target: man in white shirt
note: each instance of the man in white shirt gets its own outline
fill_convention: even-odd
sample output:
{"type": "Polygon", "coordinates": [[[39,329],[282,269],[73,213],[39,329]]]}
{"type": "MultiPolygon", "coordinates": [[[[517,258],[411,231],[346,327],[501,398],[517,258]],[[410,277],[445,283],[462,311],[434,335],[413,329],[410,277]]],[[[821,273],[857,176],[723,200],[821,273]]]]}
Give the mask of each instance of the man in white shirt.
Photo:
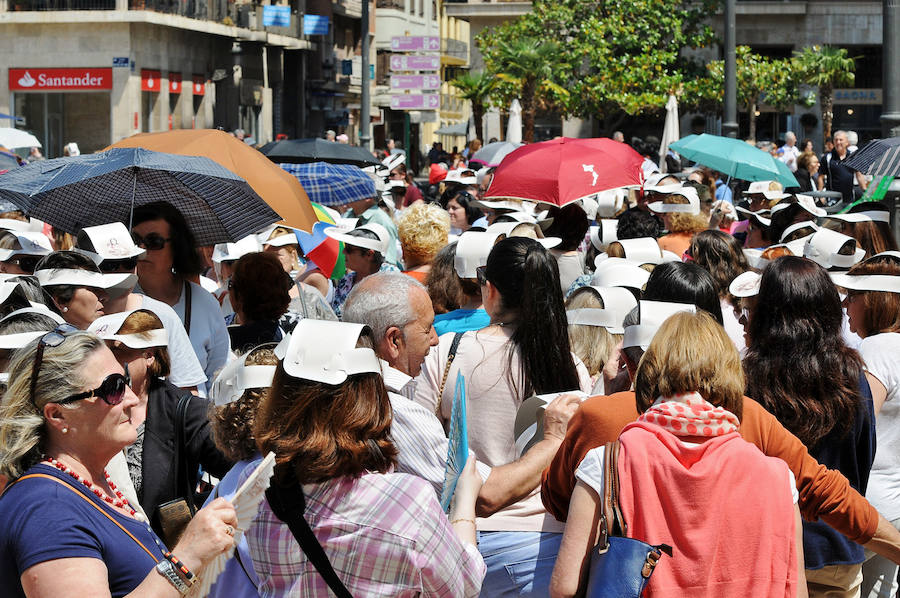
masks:
{"type": "MultiPolygon", "coordinates": [[[[430,482],[440,497],[448,451],[448,442],[441,423],[435,414],[411,400],[415,390],[414,377],[418,375],[429,349],[439,343],[433,326],[434,311],[425,287],[408,275],[394,272],[383,272],[369,275],[353,288],[344,305],[342,321],[364,324],[372,329],[376,345],[374,350],[382,361],[384,379],[393,410],[392,438],[398,451],[398,471],[418,476],[430,482]]],[[[517,461],[493,468],[479,461],[475,465],[484,480],[476,505],[477,516],[484,517],[527,496],[539,484],[541,473],[553,458],[567,428],[568,422],[581,401],[575,395],[564,395],[548,404],[544,417],[544,439],[537,443],[517,461]]]]}
{"type": "Polygon", "coordinates": [[[797,139],[795,133],[791,131],[787,131],[785,134],[785,143],[778,151],[778,159],[785,163],[789,167],[792,172],[796,172],[798,166],[797,163],[797,159],[800,154],[800,150],[796,146],[797,139]]]}

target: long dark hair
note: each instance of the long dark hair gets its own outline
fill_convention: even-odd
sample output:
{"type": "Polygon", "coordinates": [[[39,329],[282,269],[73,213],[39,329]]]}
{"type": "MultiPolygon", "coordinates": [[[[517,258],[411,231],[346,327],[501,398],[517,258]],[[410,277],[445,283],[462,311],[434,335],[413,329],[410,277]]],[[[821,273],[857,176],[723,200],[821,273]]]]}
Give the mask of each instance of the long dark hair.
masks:
{"type": "Polygon", "coordinates": [[[723,324],[723,319],[719,297],[714,280],[708,272],[694,263],[672,262],[666,262],[656,266],[647,281],[642,298],[646,300],[693,304],[712,315],[719,324],[723,324]]]}
{"type": "Polygon", "coordinates": [[[794,256],[783,256],[771,262],[763,272],[756,304],[749,323],[749,345],[743,362],[747,384],[747,395],[757,400],[810,449],[834,430],[843,435],[852,428],[861,396],[859,386],[863,363],[858,353],[845,345],[841,333],[843,314],[839,295],[826,270],[810,260],[794,256]]]}
{"type": "Polygon", "coordinates": [[[567,329],[567,321],[556,260],[541,244],[531,238],[509,237],[495,245],[488,256],[485,277],[501,292],[501,310],[514,316],[515,327],[511,339],[521,362],[523,396],[579,389],[579,380],[571,353],[567,329]]]}
{"type": "Polygon", "coordinates": [[[134,209],[132,221],[132,227],[147,221],[164,220],[169,224],[173,259],[173,270],[181,277],[189,277],[203,272],[203,266],[201,258],[196,246],[195,238],[182,213],[175,207],[167,202],[160,201],[139,206],[134,209]]]}

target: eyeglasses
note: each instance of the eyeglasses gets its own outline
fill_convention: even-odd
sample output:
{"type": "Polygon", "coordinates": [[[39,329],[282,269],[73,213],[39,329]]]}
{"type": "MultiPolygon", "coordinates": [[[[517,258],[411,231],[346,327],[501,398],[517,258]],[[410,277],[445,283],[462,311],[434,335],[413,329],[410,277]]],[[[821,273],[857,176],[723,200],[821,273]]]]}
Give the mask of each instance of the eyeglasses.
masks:
{"type": "Polygon", "coordinates": [[[121,270],[132,270],[137,266],[138,258],[136,257],[130,257],[132,258],[120,259],[115,259],[103,260],[98,266],[101,272],[107,273],[120,271],[121,270]]]}
{"type": "Polygon", "coordinates": [[[38,263],[42,258],[42,256],[19,255],[13,257],[5,262],[5,263],[13,265],[30,274],[33,273],[38,263]]]}
{"type": "Polygon", "coordinates": [[[476,269],[476,276],[479,286],[485,286],[488,281],[486,274],[486,266],[477,266],[476,269]]]}
{"type": "Polygon", "coordinates": [[[112,406],[120,404],[123,400],[128,381],[123,374],[113,373],[106,377],[97,388],[72,395],[56,403],[58,404],[66,404],[93,397],[96,397],[104,401],[107,405],[112,406]]]}
{"type": "Polygon", "coordinates": [[[68,334],[79,330],[70,324],[61,324],[54,330],[47,333],[40,338],[35,356],[35,360],[33,364],[30,388],[30,402],[36,406],[35,397],[37,385],[37,381],[44,353],[46,347],[56,347],[63,343],[66,339],[68,334]]]}
{"type": "Polygon", "coordinates": [[[157,233],[149,233],[146,237],[142,237],[133,231],[131,234],[134,242],[138,247],[141,247],[151,251],[160,250],[164,248],[166,243],[170,242],[172,238],[165,238],[157,233]]]}

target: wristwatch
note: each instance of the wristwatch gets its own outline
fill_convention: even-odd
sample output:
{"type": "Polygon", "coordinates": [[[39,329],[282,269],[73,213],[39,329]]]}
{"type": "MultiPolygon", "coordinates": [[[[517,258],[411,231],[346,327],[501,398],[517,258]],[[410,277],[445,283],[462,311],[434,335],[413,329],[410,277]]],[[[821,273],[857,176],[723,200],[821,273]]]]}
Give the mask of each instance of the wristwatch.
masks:
{"type": "Polygon", "coordinates": [[[167,560],[160,560],[156,566],[156,570],[162,575],[178,590],[181,595],[186,595],[190,588],[187,584],[178,574],[173,564],[167,560]]]}

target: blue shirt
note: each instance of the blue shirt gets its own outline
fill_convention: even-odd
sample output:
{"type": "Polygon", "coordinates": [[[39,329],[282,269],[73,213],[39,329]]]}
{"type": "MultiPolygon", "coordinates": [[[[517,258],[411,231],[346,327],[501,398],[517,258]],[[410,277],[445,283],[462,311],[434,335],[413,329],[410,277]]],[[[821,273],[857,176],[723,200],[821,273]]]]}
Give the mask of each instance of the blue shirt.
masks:
{"type": "Polygon", "coordinates": [[[26,479],[11,486],[0,500],[0,597],[25,597],[20,581],[21,574],[34,565],[61,558],[97,558],[106,564],[110,590],[113,597],[123,596],[133,591],[155,567],[156,561],[131,538],[103,514],[107,513],[135,537],[159,560],[164,559],[162,549],[149,525],[123,515],[108,506],[86,488],[80,486],[71,476],[45,464],[37,464],[26,472],[46,474],[61,479],[66,486],[55,481],[42,478],[26,479]],[[83,496],[102,509],[102,513],[86,501],[83,496]]]}
{"type": "Polygon", "coordinates": [[[727,185],[720,179],[716,181],[716,187],[715,196],[716,200],[724,200],[729,203],[733,203],[733,194],[731,188],[727,185]]]}
{"type": "Polygon", "coordinates": [[[458,309],[443,314],[435,315],[434,326],[438,336],[442,335],[449,332],[462,332],[478,330],[487,327],[490,323],[490,318],[484,309],[458,309]]]}

